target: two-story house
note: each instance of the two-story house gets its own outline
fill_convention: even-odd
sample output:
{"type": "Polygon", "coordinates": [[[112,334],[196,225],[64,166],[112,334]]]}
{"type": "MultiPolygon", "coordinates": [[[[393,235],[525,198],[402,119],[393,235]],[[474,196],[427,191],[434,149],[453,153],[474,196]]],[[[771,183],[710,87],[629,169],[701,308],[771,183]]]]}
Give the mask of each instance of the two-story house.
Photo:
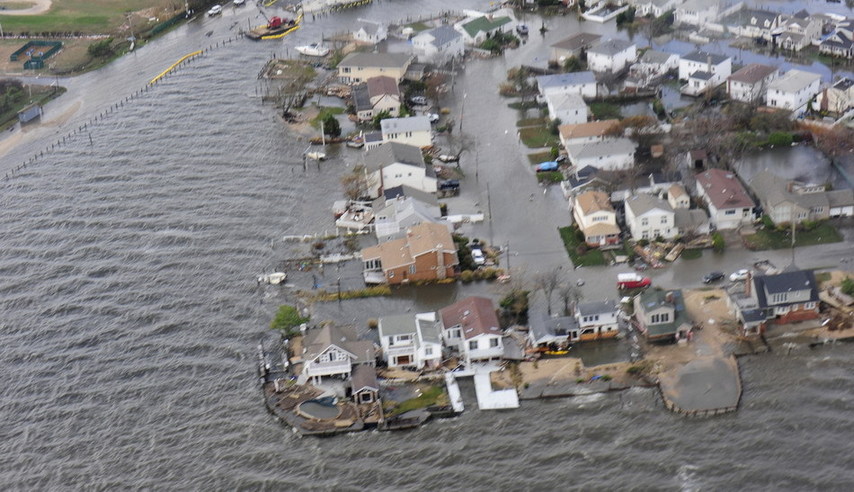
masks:
{"type": "Polygon", "coordinates": [[[650,49],[643,53],[637,62],[630,67],[630,72],[629,76],[634,86],[644,87],[671,71],[678,69],[680,57],[676,54],[653,50],[650,49]]]}
{"type": "Polygon", "coordinates": [[[455,244],[447,226],[443,224],[423,223],[407,229],[405,237],[385,242],[361,250],[364,280],[368,284],[377,284],[386,283],[394,285],[412,282],[441,280],[456,277],[459,261],[455,244]]]}
{"type": "Polygon", "coordinates": [[[819,46],[819,52],[833,56],[847,58],[854,58],[854,36],[851,34],[838,29],[822,40],[819,46]]]}
{"type": "Polygon", "coordinates": [[[587,144],[589,143],[600,142],[608,138],[619,124],[619,120],[613,119],[576,124],[568,124],[560,125],[558,129],[561,143],[566,148],[572,145],[587,144]]]}
{"type": "Polygon", "coordinates": [[[380,121],[382,137],[384,142],[396,142],[422,148],[428,147],[432,146],[432,129],[428,116],[412,116],[403,118],[387,118],[380,121]]]}
{"type": "Polygon", "coordinates": [[[782,22],[782,16],[780,13],[756,9],[742,9],[727,17],[726,23],[730,31],[739,36],[747,37],[753,39],[762,39],[770,41],[772,37],[772,32],[777,31],[782,22]]]}
{"type": "Polygon", "coordinates": [[[380,42],[386,40],[388,36],[388,30],[384,24],[378,22],[361,20],[357,22],[357,27],[353,33],[353,39],[359,43],[371,45],[375,45],[380,42]]]}
{"type": "Polygon", "coordinates": [[[819,40],[822,34],[822,28],[823,22],[809,14],[806,10],[803,9],[787,18],[782,23],[784,31],[778,38],[778,43],[781,48],[794,51],[799,51],[805,47],[810,45],[815,41],[819,40]]]}
{"type": "Polygon", "coordinates": [[[634,309],[633,326],[639,330],[648,341],[661,341],[678,340],[688,338],[693,328],[692,323],[686,312],[681,290],[670,290],[646,289],[634,298],[634,309]]]}
{"type": "MultiPolygon", "coordinates": [[[[384,206],[379,207],[375,213],[374,230],[377,238],[380,242],[401,237],[410,227],[426,222],[446,224],[442,219],[439,205],[435,195],[424,193],[410,188],[411,192],[426,195],[424,199],[416,198],[412,196],[403,196],[393,199],[386,199],[384,206]]],[[[391,188],[391,190],[403,189],[404,186],[391,188]]]]}
{"type": "Polygon", "coordinates": [[[699,50],[696,50],[681,57],[679,65],[679,79],[688,82],[680,89],[683,94],[694,96],[701,94],[724,83],[731,74],[732,62],[731,58],[723,55],[714,54],[699,50]]]}
{"type": "Polygon", "coordinates": [[[573,94],[578,95],[584,98],[595,98],[597,95],[597,84],[594,73],[589,71],[560,74],[546,75],[536,77],[537,86],[540,95],[546,97],[555,94],[573,94]]]}
{"type": "Polygon", "coordinates": [[[623,137],[604,138],[600,141],[570,145],[566,147],[568,158],[572,165],[578,168],[583,168],[587,166],[592,166],[602,170],[613,171],[631,169],[634,165],[634,158],[637,145],[633,140],[623,137]]]}
{"type": "Polygon", "coordinates": [[[674,13],[674,24],[679,25],[687,25],[701,27],[710,22],[714,21],[717,17],[720,10],[719,0],[689,0],[681,5],[676,6],[674,13]]]}
{"type": "Polygon", "coordinates": [[[832,86],[824,88],[819,95],[818,99],[821,109],[839,115],[846,113],[849,109],[854,108],[854,80],[844,77],[835,82],[832,86]]]}
{"type": "Polygon", "coordinates": [[[462,35],[452,27],[444,25],[420,33],[411,39],[413,49],[420,62],[440,65],[448,62],[454,58],[458,58],[463,56],[465,48],[464,41],[462,35]]]}
{"type": "Polygon", "coordinates": [[[495,308],[491,300],[483,297],[468,297],[440,310],[439,314],[443,328],[442,335],[445,345],[460,354],[467,363],[482,360],[491,360],[501,358],[504,352],[503,341],[503,331],[500,327],[495,308]]]}
{"type": "Polygon", "coordinates": [[[595,247],[611,245],[620,243],[620,230],[616,222],[616,212],[611,204],[607,193],[600,191],[587,191],[572,197],[572,213],[575,222],[584,235],[587,245],[595,247]]]}
{"type": "Polygon", "coordinates": [[[580,57],[582,53],[590,49],[601,39],[602,35],[584,32],[580,32],[551,45],[550,61],[556,62],[560,64],[564,63],[569,57],[580,57]]]}
{"type": "Polygon", "coordinates": [[[653,195],[640,194],[625,199],[625,219],[634,240],[653,240],[657,238],[670,239],[677,236],[679,232],[675,224],[673,209],[667,202],[653,195]]]}
{"type": "Polygon", "coordinates": [[[750,186],[758,199],[766,215],[776,224],[791,223],[799,223],[806,220],[813,221],[836,217],[847,217],[854,216],[854,191],[845,188],[827,191],[825,184],[813,184],[784,179],[767,170],[763,170],[753,176],[750,182],[750,186]]]}
{"type": "Polygon", "coordinates": [[[353,104],[355,108],[357,117],[361,121],[369,121],[376,115],[385,111],[392,117],[398,117],[401,103],[399,87],[396,81],[392,77],[382,76],[369,78],[365,84],[354,86],[352,93],[353,104]]]}
{"type": "Polygon", "coordinates": [[[627,41],[619,39],[609,39],[599,43],[591,48],[587,52],[587,63],[590,70],[596,72],[610,72],[615,73],[620,71],[637,60],[637,52],[636,45],[627,41]]]}
{"type": "Polygon", "coordinates": [[[768,85],[778,76],[778,71],[776,67],[769,66],[756,63],[752,63],[745,66],[734,73],[727,78],[727,92],[730,98],[747,103],[760,105],[764,103],[768,85]]]}
{"type": "Polygon", "coordinates": [[[382,357],[389,367],[412,367],[418,370],[425,369],[435,369],[440,366],[442,358],[441,323],[434,312],[419,313],[414,316],[407,314],[381,317],[378,321],[378,333],[382,350],[382,357]]]}
{"type": "Polygon", "coordinates": [[[769,324],[784,324],[816,319],[820,316],[819,307],[818,285],[812,270],[798,270],[792,265],[790,269],[780,274],[748,277],[744,284],[744,290],[729,294],[728,304],[735,307],[738,318],[742,325],[741,330],[746,335],[764,334],[769,324]]]}
{"type": "Polygon", "coordinates": [[[588,107],[580,95],[574,94],[567,94],[553,93],[546,96],[546,101],[550,119],[559,121],[567,124],[575,124],[587,122],[589,112],[588,107]]]}
{"type": "Polygon", "coordinates": [[[690,197],[684,187],[681,184],[675,183],[669,186],[667,190],[667,199],[668,203],[674,210],[679,209],[686,209],[690,208],[690,197]]]}
{"type": "Polygon", "coordinates": [[[819,91],[821,80],[821,75],[814,73],[793,69],[769,83],[766,99],[768,106],[789,110],[799,114],[804,112],[808,109],[807,104],[819,91]]]}
{"type": "Polygon", "coordinates": [[[362,83],[373,77],[387,76],[393,78],[398,85],[403,78],[413,59],[412,55],[401,53],[388,53],[354,52],[347,55],[338,65],[338,78],[342,83],[351,84],[362,83]]]}
{"type": "Polygon", "coordinates": [[[579,329],[579,334],[578,341],[591,341],[605,339],[616,338],[619,332],[618,325],[618,310],[614,303],[606,300],[604,301],[599,301],[580,303],[576,306],[575,316],[579,329]]]}
{"type": "Polygon", "coordinates": [[[395,142],[387,142],[369,150],[364,154],[365,170],[367,185],[366,193],[369,197],[374,198],[381,196],[384,190],[403,185],[428,193],[435,193],[437,189],[437,179],[433,167],[425,162],[423,155],[418,147],[395,142]]]}
{"type": "Polygon", "coordinates": [[[726,170],[714,168],[700,173],[695,176],[698,197],[708,205],[711,222],[718,229],[735,229],[744,225],[750,225],[753,221],[753,211],[755,204],[735,174],[726,170]]]}
{"type": "Polygon", "coordinates": [[[302,368],[302,374],[310,378],[316,383],[320,383],[323,377],[333,376],[346,378],[350,377],[354,365],[364,364],[371,366],[375,366],[375,348],[373,342],[359,339],[353,328],[330,325],[326,325],[320,328],[314,328],[307,331],[303,339],[302,368]]]}

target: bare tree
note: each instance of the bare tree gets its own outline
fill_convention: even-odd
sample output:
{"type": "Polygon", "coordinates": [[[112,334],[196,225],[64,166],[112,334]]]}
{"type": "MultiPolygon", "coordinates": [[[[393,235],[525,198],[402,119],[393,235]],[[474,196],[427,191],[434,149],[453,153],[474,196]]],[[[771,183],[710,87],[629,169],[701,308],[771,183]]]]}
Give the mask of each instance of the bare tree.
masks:
{"type": "Polygon", "coordinates": [[[344,175],[341,179],[341,183],[343,187],[344,194],[351,200],[357,200],[360,198],[365,196],[368,190],[368,183],[365,166],[360,165],[356,165],[353,170],[352,173],[344,175]]]}
{"type": "Polygon", "coordinates": [[[575,307],[579,301],[583,298],[581,291],[566,278],[557,288],[558,294],[563,303],[564,308],[563,312],[564,316],[570,316],[574,314],[575,307]]]}
{"type": "Polygon", "coordinates": [[[557,268],[543,272],[539,272],[534,275],[533,282],[536,290],[541,290],[546,298],[548,315],[552,314],[551,308],[552,294],[556,290],[560,283],[560,272],[557,268]]]}

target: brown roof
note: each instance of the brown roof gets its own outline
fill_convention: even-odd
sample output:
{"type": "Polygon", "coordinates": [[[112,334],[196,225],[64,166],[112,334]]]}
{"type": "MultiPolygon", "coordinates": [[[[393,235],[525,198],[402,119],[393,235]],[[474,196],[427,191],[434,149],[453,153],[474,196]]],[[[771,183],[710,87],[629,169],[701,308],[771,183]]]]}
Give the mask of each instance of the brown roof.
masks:
{"type": "Polygon", "coordinates": [[[614,212],[608,194],[601,191],[587,191],[576,196],[577,207],[580,207],[584,215],[589,215],[596,212],[605,211],[614,212]]]}
{"type": "Polygon", "coordinates": [[[747,193],[737,176],[731,172],[720,169],[710,169],[696,175],[696,180],[702,187],[708,198],[718,210],[734,208],[750,208],[754,207],[754,202],[747,193]]]}
{"type": "Polygon", "coordinates": [[[603,223],[599,222],[601,223],[596,223],[588,227],[584,228],[583,232],[587,236],[593,236],[614,235],[620,233],[620,228],[613,224],[603,223]]]}
{"type": "Polygon", "coordinates": [[[355,393],[365,389],[370,389],[375,391],[379,391],[379,387],[375,368],[369,365],[358,365],[352,370],[351,377],[351,384],[352,392],[355,393]]]}
{"type": "Polygon", "coordinates": [[[426,222],[409,228],[406,237],[379,244],[362,250],[363,260],[379,259],[384,270],[400,267],[414,263],[414,258],[423,254],[440,250],[451,253],[456,253],[456,248],[448,228],[444,224],[430,223],[426,222]]]}
{"type": "Polygon", "coordinates": [[[687,194],[684,188],[679,184],[672,184],[668,192],[671,197],[676,198],[687,194]]]}
{"type": "Polygon", "coordinates": [[[399,88],[395,79],[387,76],[370,77],[366,82],[369,96],[372,97],[380,95],[400,95],[399,88]]]}
{"type": "Polygon", "coordinates": [[[750,84],[754,84],[762,80],[769,75],[777,71],[776,67],[755,63],[745,66],[728,77],[728,80],[741,82],[750,84]]]}
{"type": "Polygon", "coordinates": [[[461,325],[464,339],[469,339],[482,334],[501,335],[502,331],[500,327],[493,303],[490,299],[479,297],[468,297],[449,306],[439,311],[440,317],[445,328],[461,325]]]}
{"type": "Polygon", "coordinates": [[[606,120],[577,124],[568,124],[559,126],[560,135],[565,139],[581,138],[606,135],[615,125],[619,124],[619,120],[615,119],[606,120]]]}

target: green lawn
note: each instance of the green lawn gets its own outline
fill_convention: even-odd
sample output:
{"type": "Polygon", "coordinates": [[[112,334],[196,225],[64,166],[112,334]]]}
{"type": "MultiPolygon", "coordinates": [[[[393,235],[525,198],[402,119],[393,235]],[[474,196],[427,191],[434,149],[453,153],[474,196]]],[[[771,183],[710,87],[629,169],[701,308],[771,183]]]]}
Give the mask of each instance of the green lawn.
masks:
{"type": "Polygon", "coordinates": [[[546,172],[536,172],[538,182],[559,183],[564,180],[564,175],[559,171],[550,171],[546,172]]]}
{"type": "Polygon", "coordinates": [[[534,165],[541,163],[545,161],[549,161],[553,160],[552,157],[551,151],[542,151],[544,152],[539,152],[528,154],[528,158],[531,164],[534,165]]]}
{"type": "Polygon", "coordinates": [[[508,104],[508,108],[519,110],[525,110],[540,107],[535,101],[527,101],[525,102],[518,101],[508,104]]]}
{"type": "MultiPolygon", "coordinates": [[[[126,22],[126,13],[154,7],[161,22],[170,17],[177,2],[166,0],[54,0],[51,8],[47,13],[39,15],[2,16],[2,24],[5,34],[27,32],[34,34],[49,32],[113,33],[120,26],[126,22]],[[169,13],[164,12],[163,8],[168,8],[169,13]]],[[[183,9],[183,1],[177,6],[183,9]]],[[[141,18],[137,21],[142,22],[141,18]]]]}
{"type": "Polygon", "coordinates": [[[345,113],[345,108],[336,107],[321,107],[319,113],[315,118],[311,120],[311,126],[319,130],[320,126],[320,122],[328,115],[337,115],[345,113]]]}
{"type": "MultiPolygon", "coordinates": [[[[791,247],[791,229],[781,230],[767,228],[758,230],[756,234],[745,237],[745,241],[748,248],[752,250],[765,250],[782,249],[791,247]]],[[[831,224],[824,222],[817,225],[812,229],[807,231],[799,230],[796,233],[796,237],[795,246],[805,246],[828,243],[838,242],[842,241],[842,237],[839,233],[831,224]]]]}
{"type": "Polygon", "coordinates": [[[559,140],[557,136],[550,133],[549,129],[543,125],[538,127],[528,127],[520,129],[520,136],[523,143],[530,148],[537,148],[557,146],[559,144],[559,140]]]}
{"type": "Polygon", "coordinates": [[[516,126],[518,127],[541,126],[544,122],[546,120],[542,117],[537,117],[535,118],[527,118],[517,121],[516,126]]]}
{"type": "Polygon", "coordinates": [[[703,255],[703,249],[685,249],[680,256],[686,260],[691,260],[701,258],[703,255]]]}
{"type": "Polygon", "coordinates": [[[594,248],[589,249],[585,254],[579,255],[577,249],[583,242],[578,240],[577,235],[577,229],[572,226],[566,226],[558,229],[563,242],[572,262],[576,266],[592,266],[605,265],[606,261],[601,250],[594,248]]]}
{"type": "Polygon", "coordinates": [[[594,102],[589,104],[590,109],[596,119],[600,120],[611,119],[622,119],[621,111],[619,106],[611,103],[601,102],[594,102]]]}
{"type": "Polygon", "coordinates": [[[444,387],[440,386],[432,386],[422,391],[420,396],[403,402],[396,406],[390,411],[385,414],[388,417],[399,415],[412,410],[424,408],[434,405],[440,405],[447,404],[447,399],[444,387]]]}

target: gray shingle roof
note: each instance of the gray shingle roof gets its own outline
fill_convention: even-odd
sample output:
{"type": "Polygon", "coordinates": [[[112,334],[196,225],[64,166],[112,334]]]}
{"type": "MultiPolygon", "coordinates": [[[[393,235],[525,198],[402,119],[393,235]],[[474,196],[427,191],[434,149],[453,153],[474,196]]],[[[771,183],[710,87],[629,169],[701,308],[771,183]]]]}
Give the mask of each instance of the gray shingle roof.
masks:
{"type": "Polygon", "coordinates": [[[378,332],[380,337],[398,335],[411,334],[416,332],[415,317],[411,314],[403,314],[399,315],[385,316],[378,320],[378,332]]]}
{"type": "Polygon", "coordinates": [[[574,317],[569,316],[553,318],[542,312],[539,316],[531,316],[529,326],[529,337],[534,344],[558,343],[567,341],[571,331],[579,329],[577,321],[574,317]]]}
{"type": "Polygon", "coordinates": [[[750,84],[754,84],[762,80],[777,71],[778,68],[757,63],[753,63],[743,67],[731,75],[728,80],[741,82],[750,84]]]}
{"type": "Polygon", "coordinates": [[[402,68],[408,65],[411,59],[411,55],[403,53],[384,53],[362,52],[355,52],[348,55],[339,63],[338,67],[366,67],[389,68],[402,68]]]}
{"type": "Polygon", "coordinates": [[[536,78],[538,86],[542,90],[551,87],[556,87],[587,84],[596,82],[594,73],[590,71],[586,71],[584,72],[577,72],[561,74],[539,76],[536,78]]]}
{"type": "Polygon", "coordinates": [[[445,25],[426,31],[434,38],[430,43],[437,47],[441,47],[458,38],[462,35],[450,26],[445,25]]]}
{"type": "Polygon", "coordinates": [[[366,84],[360,84],[353,87],[351,95],[356,111],[360,111],[371,110],[373,107],[370,100],[370,95],[366,84]]]}
{"type": "Polygon", "coordinates": [[[570,145],[568,149],[569,154],[576,159],[604,156],[619,155],[634,153],[636,149],[634,142],[627,138],[619,137],[596,142],[581,144],[570,145]]]}
{"type": "Polygon", "coordinates": [[[821,80],[821,75],[814,73],[794,69],[787,72],[782,76],[769,83],[768,90],[777,90],[785,92],[796,92],[808,86],[817,80],[821,80]]]}
{"type": "Polygon", "coordinates": [[[577,51],[584,47],[589,47],[594,43],[601,39],[601,35],[591,33],[581,32],[560,41],[551,45],[554,48],[571,51],[577,51]]]}
{"type": "Polygon", "coordinates": [[[394,163],[399,163],[406,164],[421,168],[426,168],[425,162],[421,150],[417,147],[396,142],[386,142],[375,148],[368,150],[365,155],[365,160],[372,170],[378,169],[394,163]]]}
{"type": "Polygon", "coordinates": [[[655,64],[662,64],[667,62],[673,54],[659,51],[649,50],[644,53],[640,59],[640,63],[655,64]]]}
{"type": "Polygon", "coordinates": [[[711,59],[711,64],[717,65],[723,62],[729,58],[727,56],[710,53],[701,50],[697,50],[682,56],[682,59],[688,60],[701,63],[707,63],[711,59]]]}
{"type": "Polygon", "coordinates": [[[583,316],[586,316],[598,314],[613,314],[616,310],[614,302],[606,300],[604,301],[595,301],[578,304],[577,309],[578,313],[583,316]]]}
{"type": "Polygon", "coordinates": [[[628,198],[625,202],[625,206],[631,209],[636,217],[640,216],[654,209],[660,209],[672,213],[673,210],[669,203],[655,196],[647,194],[640,194],[628,198]]]}
{"type": "Polygon", "coordinates": [[[383,134],[391,132],[397,133],[426,131],[430,132],[431,128],[429,118],[426,116],[410,116],[412,117],[398,118],[389,118],[381,120],[381,130],[383,134]]]}
{"type": "Polygon", "coordinates": [[[592,47],[588,52],[607,55],[614,55],[630,48],[634,44],[627,41],[619,39],[609,39],[592,47]]]}

